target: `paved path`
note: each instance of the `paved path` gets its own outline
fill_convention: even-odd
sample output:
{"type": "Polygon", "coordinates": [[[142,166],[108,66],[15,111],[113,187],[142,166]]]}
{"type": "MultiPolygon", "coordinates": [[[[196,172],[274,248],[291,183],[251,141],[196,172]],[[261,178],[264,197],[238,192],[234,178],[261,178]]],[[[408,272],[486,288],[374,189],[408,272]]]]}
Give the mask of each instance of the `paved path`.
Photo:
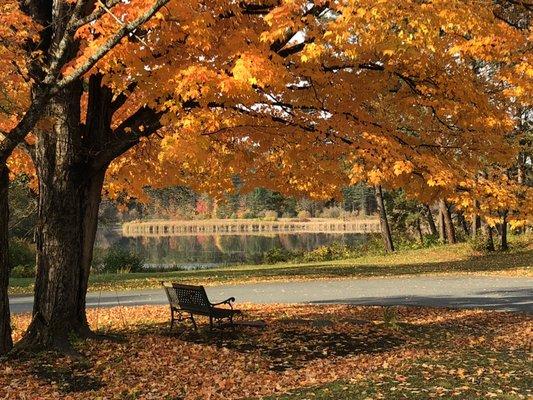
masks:
{"type": "MultiPolygon", "coordinates": [[[[510,311],[519,311],[533,314],[533,278],[484,277],[462,275],[464,276],[428,276],[352,279],[326,281],[322,280],[299,282],[277,282],[219,286],[206,288],[211,301],[224,299],[231,296],[236,297],[238,302],[269,303],[339,303],[367,305],[414,305],[465,308],[479,307],[483,308],[510,311]]],[[[119,305],[129,305],[166,304],[166,299],[162,289],[150,289],[121,292],[94,292],[87,295],[87,303],[89,307],[107,307],[119,305]]],[[[11,309],[13,313],[30,312],[32,307],[32,297],[15,296],[11,300],[11,309]]]]}

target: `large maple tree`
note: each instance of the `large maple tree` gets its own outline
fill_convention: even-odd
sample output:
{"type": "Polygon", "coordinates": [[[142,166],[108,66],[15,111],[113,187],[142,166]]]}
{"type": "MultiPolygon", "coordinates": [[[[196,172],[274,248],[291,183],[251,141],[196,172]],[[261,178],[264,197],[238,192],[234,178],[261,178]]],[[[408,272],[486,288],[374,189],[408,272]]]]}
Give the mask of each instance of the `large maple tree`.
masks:
{"type": "MultiPolygon", "coordinates": [[[[4,1],[1,7],[0,49],[2,69],[0,127],[0,310],[0,352],[8,351],[12,346],[7,292],[9,272],[8,258],[8,223],[9,213],[7,200],[8,180],[8,158],[13,168],[26,168],[27,158],[22,153],[13,154],[18,145],[24,145],[36,162],[40,193],[39,213],[43,226],[39,229],[37,262],[39,267],[34,315],[43,327],[37,334],[35,341],[47,344],[62,323],[61,319],[72,317],[68,288],[79,279],[67,265],[78,262],[62,250],[63,238],[72,234],[61,215],[64,210],[67,221],[81,205],[70,200],[67,192],[83,190],[73,182],[79,183],[83,171],[76,169],[79,158],[79,144],[82,137],[80,121],[80,102],[76,102],[76,96],[82,93],[82,77],[112,49],[152,17],[169,0],[157,0],[150,4],[134,3],[123,4],[118,1],[105,3],[92,1],[48,1],[4,1]],[[96,24],[103,23],[110,18],[112,5],[120,18],[87,41],[80,32],[96,24]]],[[[72,218],[67,224],[82,222],[72,218]]]]}
{"type": "MultiPolygon", "coordinates": [[[[101,193],[106,174],[109,195],[125,191],[141,197],[143,187],[185,182],[215,194],[232,189],[234,175],[245,177],[245,189],[259,185],[289,193],[324,198],[338,195],[342,186],[363,180],[375,185],[401,186],[424,201],[445,197],[467,207],[477,201],[487,202],[474,184],[489,166],[505,168],[517,151],[508,137],[516,123],[509,111],[510,105],[530,106],[531,70],[530,28],[513,15],[527,15],[530,6],[523,3],[480,1],[337,1],[264,0],[237,3],[219,0],[100,2],[58,1],[10,11],[24,16],[28,37],[13,46],[41,74],[12,72],[29,89],[20,113],[14,113],[0,147],[4,160],[31,130],[35,139],[27,139],[25,149],[33,157],[39,184],[38,269],[33,320],[20,346],[66,346],[68,333],[90,334],[85,315],[85,300],[101,193]],[[36,35],[41,39],[39,53],[28,58],[25,46],[36,35]]],[[[521,188],[515,208],[532,194],[521,188]]],[[[507,196],[515,193],[498,186],[507,196]]]]}

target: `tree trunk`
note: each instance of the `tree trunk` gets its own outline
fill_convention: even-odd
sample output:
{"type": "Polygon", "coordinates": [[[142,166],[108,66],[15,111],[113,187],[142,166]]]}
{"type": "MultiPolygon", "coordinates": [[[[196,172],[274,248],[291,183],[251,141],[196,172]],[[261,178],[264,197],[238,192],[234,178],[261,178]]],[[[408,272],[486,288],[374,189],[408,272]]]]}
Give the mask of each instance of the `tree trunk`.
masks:
{"type": "MultiPolygon", "coordinates": [[[[98,171],[90,171],[91,177],[84,182],[82,204],[83,223],[81,256],[79,265],[80,277],[78,291],[77,315],[80,335],[90,335],[91,333],[86,316],[86,296],[91,265],[93,258],[93,254],[98,222],[98,213],[101,200],[102,189],[108,164],[104,164],[98,171]]],[[[89,153],[96,154],[100,153],[104,148],[111,135],[111,123],[114,111],[113,98],[113,93],[108,87],[102,86],[102,75],[96,74],[89,78],[89,89],[85,131],[83,137],[83,146],[89,153]]]]}
{"type": "Polygon", "coordinates": [[[7,353],[12,347],[11,325],[8,293],[10,269],[8,252],[9,248],[8,233],[9,210],[8,195],[9,184],[8,173],[8,169],[6,165],[1,165],[0,168],[0,355],[7,353]]]}
{"type": "Polygon", "coordinates": [[[17,348],[56,348],[63,350],[70,350],[68,334],[78,330],[77,308],[78,304],[80,274],[78,269],[82,254],[83,218],[82,208],[84,171],[80,158],[81,138],[80,113],[81,83],[77,82],[50,101],[49,114],[54,126],[48,131],[40,130],[35,150],[36,166],[39,182],[39,222],[36,230],[37,272],[32,320],[28,329],[17,348]]]}
{"type": "Polygon", "coordinates": [[[96,174],[84,187],[84,193],[82,201],[83,217],[82,247],[80,263],[79,267],[80,275],[77,299],[78,299],[77,308],[77,320],[79,333],[83,335],[91,335],[91,331],[86,316],[86,295],[88,287],[88,283],[93,256],[94,245],[96,236],[98,221],[98,213],[101,200],[101,196],[105,173],[105,169],[96,174]]]}
{"type": "Polygon", "coordinates": [[[481,219],[479,215],[475,214],[474,213],[472,220],[472,226],[471,235],[474,239],[477,235],[481,227],[481,219]]]}
{"type": "Polygon", "coordinates": [[[438,234],[436,226],[432,213],[431,209],[429,205],[425,205],[426,211],[427,220],[431,235],[435,236],[435,238],[438,234]]]}
{"type": "Polygon", "coordinates": [[[367,188],[362,184],[360,184],[360,190],[361,210],[360,208],[362,217],[364,218],[368,216],[368,208],[366,196],[366,192],[365,188],[367,188]]]}
{"type": "Polygon", "coordinates": [[[377,185],[375,188],[375,195],[379,213],[381,232],[385,247],[386,252],[393,252],[395,251],[391,233],[386,211],[384,203],[382,189],[381,185],[377,185]]]}
{"type": "Polygon", "coordinates": [[[467,237],[470,235],[470,232],[468,224],[464,215],[462,212],[458,212],[457,215],[459,223],[462,228],[464,232],[467,237]]]}
{"type": "Polygon", "coordinates": [[[440,242],[445,243],[446,241],[445,221],[444,213],[440,207],[440,202],[439,205],[439,238],[440,242]]]}
{"type": "Polygon", "coordinates": [[[416,223],[416,228],[418,235],[420,244],[423,244],[424,242],[424,238],[421,226],[421,223],[420,218],[417,218],[416,223]]]}
{"type": "Polygon", "coordinates": [[[507,232],[508,228],[507,219],[507,211],[503,211],[502,214],[501,232],[500,241],[500,250],[505,251],[509,249],[507,238],[507,232]]]}
{"type": "MultiPolygon", "coordinates": [[[[52,133],[40,132],[35,154],[40,187],[39,212],[39,222],[37,237],[38,270],[36,283],[33,318],[29,328],[20,344],[21,348],[39,348],[54,347],[67,351],[71,349],[67,339],[69,333],[85,336],[92,334],[88,325],[85,311],[88,282],[98,221],[98,212],[105,173],[110,162],[139,141],[111,129],[112,116],[122,105],[127,97],[119,95],[116,99],[108,87],[102,86],[102,76],[91,75],[88,86],[89,92],[85,125],[80,125],[81,82],[77,82],[52,101],[49,110],[54,126],[52,133]]],[[[140,109],[120,125],[132,128],[147,126],[145,133],[155,132],[160,126],[158,114],[144,108],[140,109]]]]}
{"type": "Polygon", "coordinates": [[[486,242],[485,247],[487,251],[491,252],[495,251],[494,243],[493,239],[493,235],[492,233],[493,229],[489,224],[485,223],[483,226],[484,234],[486,242]]]}
{"type": "Polygon", "coordinates": [[[445,200],[441,199],[439,202],[439,206],[441,214],[441,222],[443,226],[444,230],[445,238],[446,242],[452,244],[456,243],[456,239],[455,230],[448,205],[447,205],[445,200]]]}

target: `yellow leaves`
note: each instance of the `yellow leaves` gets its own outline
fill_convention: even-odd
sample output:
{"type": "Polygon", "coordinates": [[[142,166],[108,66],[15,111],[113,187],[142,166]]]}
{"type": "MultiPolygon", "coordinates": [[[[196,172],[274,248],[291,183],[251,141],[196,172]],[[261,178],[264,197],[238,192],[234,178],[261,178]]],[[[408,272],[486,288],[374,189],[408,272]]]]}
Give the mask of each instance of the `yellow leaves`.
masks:
{"type": "Polygon", "coordinates": [[[441,171],[443,172],[436,172],[433,176],[429,176],[426,181],[429,187],[440,186],[445,187],[449,185],[453,180],[453,176],[450,172],[446,171],[441,171]]]}
{"type": "Polygon", "coordinates": [[[316,43],[308,43],[310,44],[306,44],[300,56],[301,61],[305,63],[306,62],[317,59],[318,58],[322,55],[325,49],[324,46],[320,45],[316,43]]]}
{"type": "Polygon", "coordinates": [[[396,161],[393,167],[394,173],[397,177],[398,176],[405,173],[407,174],[413,171],[414,169],[412,162],[408,161],[396,161]]]}
{"type": "MultiPolygon", "coordinates": [[[[267,184],[278,190],[321,197],[337,192],[343,184],[367,179],[371,183],[402,187],[428,200],[443,192],[451,192],[487,165],[513,159],[504,137],[515,125],[507,115],[509,98],[525,104],[531,100],[532,62],[526,51],[527,35],[495,25],[489,0],[474,4],[458,0],[424,2],[388,1],[327,2],[332,12],[316,19],[305,0],[278,1],[265,18],[243,12],[239,2],[171,2],[156,15],[144,38],[148,46],[127,38],[97,66],[116,95],[134,81],[137,85],[124,116],[140,105],[149,105],[163,112],[164,140],[154,139],[140,145],[144,153],[132,151],[127,157],[137,155],[147,162],[137,170],[124,159],[113,166],[114,177],[131,186],[141,186],[148,181],[165,184],[194,179],[207,190],[223,190],[230,174],[242,174],[252,184],[267,184]],[[483,79],[470,67],[473,60],[490,61],[491,65],[500,65],[494,84],[483,79]],[[304,36],[308,43],[301,49],[288,43],[296,35],[304,36]],[[275,52],[273,43],[286,44],[275,52]],[[505,97],[496,89],[506,86],[505,97]],[[339,65],[339,70],[324,68],[339,65]]],[[[9,102],[0,99],[0,106],[10,111],[0,115],[0,130],[13,125],[30,96],[23,79],[11,79],[15,68],[3,60],[18,59],[16,49],[0,45],[0,71],[9,70],[0,82],[0,89],[8,88],[9,102]]],[[[70,67],[84,60],[117,28],[117,22],[108,15],[78,32],[82,50],[70,67]]],[[[0,35],[15,43],[36,34],[27,23],[18,25],[15,36],[8,27],[17,19],[0,15],[0,35]]],[[[130,20],[147,6],[142,0],[134,0],[117,5],[126,20],[130,20]]],[[[493,189],[478,192],[477,197],[487,196],[496,207],[515,203],[503,199],[515,189],[498,192],[493,189]]],[[[460,199],[457,203],[469,208],[472,200],[460,199]]],[[[12,13],[13,2],[1,9],[12,13]]]]}
{"type": "Polygon", "coordinates": [[[383,177],[382,171],[376,170],[375,169],[368,172],[368,182],[373,185],[376,185],[381,184],[383,177]]]}
{"type": "Polygon", "coordinates": [[[257,86],[261,88],[265,88],[272,85],[278,85],[283,83],[283,76],[279,75],[275,64],[263,52],[254,52],[250,51],[241,54],[234,64],[231,70],[232,80],[228,80],[222,84],[223,90],[239,89],[245,89],[244,93],[248,93],[252,86],[257,86]]]}
{"type": "Polygon", "coordinates": [[[255,67],[254,65],[253,58],[249,57],[240,57],[236,62],[232,70],[233,77],[238,81],[247,83],[251,85],[255,85],[258,83],[258,79],[254,75],[254,71],[255,67]]]}
{"type": "MultiPolygon", "coordinates": [[[[217,72],[205,66],[196,66],[192,65],[178,72],[172,80],[175,84],[174,92],[177,97],[185,101],[192,100],[201,100],[205,101],[212,92],[219,79],[219,76],[217,72]]],[[[170,101],[170,108],[174,104],[170,101]]]]}
{"type": "Polygon", "coordinates": [[[356,12],[359,17],[364,17],[366,15],[367,11],[365,8],[360,7],[358,8],[357,8],[356,12]]]}
{"type": "Polygon", "coordinates": [[[30,178],[29,185],[30,189],[36,191],[38,188],[38,182],[36,173],[34,165],[32,160],[29,154],[21,149],[16,148],[10,156],[7,161],[7,165],[10,173],[10,179],[12,180],[21,175],[24,175],[30,178]]]}
{"type": "Polygon", "coordinates": [[[364,179],[364,169],[363,165],[356,163],[351,166],[351,170],[349,176],[351,185],[354,185],[360,182],[364,179]]]}

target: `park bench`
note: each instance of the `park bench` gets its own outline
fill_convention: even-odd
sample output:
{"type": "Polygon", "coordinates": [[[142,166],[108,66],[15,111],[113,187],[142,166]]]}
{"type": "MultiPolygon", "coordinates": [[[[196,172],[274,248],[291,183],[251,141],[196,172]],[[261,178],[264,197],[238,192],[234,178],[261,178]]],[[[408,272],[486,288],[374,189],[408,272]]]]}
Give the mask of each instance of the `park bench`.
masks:
{"type": "Polygon", "coordinates": [[[170,305],[171,315],[170,330],[172,331],[173,326],[176,321],[182,321],[183,319],[190,318],[196,331],[198,328],[193,315],[201,315],[209,318],[210,329],[214,328],[214,322],[221,324],[224,319],[227,319],[229,323],[225,325],[234,326],[233,317],[241,313],[240,310],[233,309],[232,303],[236,300],[233,296],[221,302],[215,303],[211,303],[203,286],[197,286],[166,282],[161,282],[165,290],[170,305]],[[231,308],[226,308],[216,307],[225,304],[231,308]],[[188,314],[188,317],[183,316],[188,314]]]}

